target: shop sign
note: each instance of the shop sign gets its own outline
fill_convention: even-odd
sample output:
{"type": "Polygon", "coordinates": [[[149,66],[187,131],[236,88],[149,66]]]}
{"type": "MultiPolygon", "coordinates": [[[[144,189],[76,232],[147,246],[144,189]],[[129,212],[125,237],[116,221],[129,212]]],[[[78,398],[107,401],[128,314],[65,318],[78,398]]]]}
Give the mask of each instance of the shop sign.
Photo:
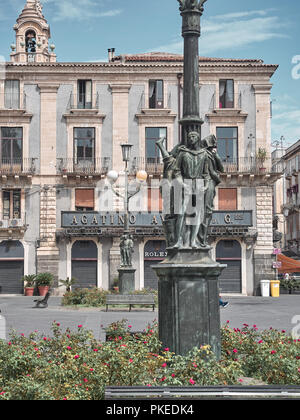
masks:
{"type": "MultiPolygon", "coordinates": [[[[63,211],[61,215],[62,223],[62,228],[93,228],[116,227],[124,227],[124,213],[115,212],[111,213],[95,212],[71,212],[63,211]]],[[[252,211],[233,211],[235,212],[214,211],[210,227],[249,227],[253,225],[252,220],[252,211]]],[[[129,225],[133,227],[161,227],[163,223],[163,214],[159,213],[138,212],[138,213],[129,213],[129,225]]]]}

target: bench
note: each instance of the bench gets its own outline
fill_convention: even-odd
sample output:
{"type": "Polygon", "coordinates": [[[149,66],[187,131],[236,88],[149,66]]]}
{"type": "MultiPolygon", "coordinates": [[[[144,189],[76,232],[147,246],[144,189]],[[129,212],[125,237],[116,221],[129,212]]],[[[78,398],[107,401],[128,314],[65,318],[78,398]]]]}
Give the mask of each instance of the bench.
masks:
{"type": "Polygon", "coordinates": [[[108,310],[108,306],[111,305],[129,305],[129,311],[131,311],[131,307],[134,305],[151,305],[153,308],[153,312],[155,308],[155,296],[151,294],[147,295],[117,295],[111,294],[113,295],[107,295],[106,298],[106,313],[108,310]]]}
{"type": "Polygon", "coordinates": [[[48,300],[50,296],[50,294],[48,291],[47,293],[43,299],[38,299],[33,301],[36,302],[36,306],[33,308],[39,308],[41,305],[43,309],[48,307],[48,300]]]}

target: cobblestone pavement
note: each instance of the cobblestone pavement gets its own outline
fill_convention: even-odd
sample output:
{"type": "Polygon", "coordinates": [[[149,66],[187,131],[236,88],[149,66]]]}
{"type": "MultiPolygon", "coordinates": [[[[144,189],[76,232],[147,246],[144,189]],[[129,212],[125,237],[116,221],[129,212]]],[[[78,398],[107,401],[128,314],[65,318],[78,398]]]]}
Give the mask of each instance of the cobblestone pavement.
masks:
{"type": "MultiPolygon", "coordinates": [[[[127,319],[133,331],[141,331],[158,316],[157,311],[153,312],[150,308],[135,308],[130,313],[127,309],[111,308],[106,313],[104,309],[87,308],[81,309],[71,309],[60,306],[61,297],[51,297],[49,301],[49,307],[45,309],[33,308],[33,298],[21,296],[6,296],[0,295],[0,305],[1,315],[5,318],[7,337],[11,328],[26,335],[35,330],[46,335],[50,334],[52,321],[60,322],[63,329],[68,328],[75,331],[78,325],[82,325],[86,328],[92,330],[96,338],[102,340],[106,337],[103,328],[117,320],[127,319]]],[[[298,332],[300,336],[300,295],[283,295],[278,298],[246,297],[241,296],[229,297],[224,296],[223,299],[229,302],[228,308],[221,309],[221,326],[229,320],[230,327],[241,328],[244,322],[251,326],[255,324],[260,329],[266,329],[273,328],[290,332],[293,328],[297,330],[297,326],[299,323],[298,332]]]]}

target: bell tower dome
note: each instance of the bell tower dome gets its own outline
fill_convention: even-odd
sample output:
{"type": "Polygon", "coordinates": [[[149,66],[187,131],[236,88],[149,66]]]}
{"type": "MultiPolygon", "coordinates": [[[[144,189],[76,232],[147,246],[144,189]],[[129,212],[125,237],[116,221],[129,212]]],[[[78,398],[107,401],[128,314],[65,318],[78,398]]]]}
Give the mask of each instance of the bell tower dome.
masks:
{"type": "Polygon", "coordinates": [[[26,4],[18,18],[17,23],[13,26],[16,33],[16,44],[11,46],[12,50],[11,57],[11,62],[26,63],[35,63],[56,62],[56,54],[53,52],[56,46],[52,45],[49,46],[49,40],[51,36],[50,31],[50,27],[43,15],[43,7],[40,0],[27,0],[26,4]]]}

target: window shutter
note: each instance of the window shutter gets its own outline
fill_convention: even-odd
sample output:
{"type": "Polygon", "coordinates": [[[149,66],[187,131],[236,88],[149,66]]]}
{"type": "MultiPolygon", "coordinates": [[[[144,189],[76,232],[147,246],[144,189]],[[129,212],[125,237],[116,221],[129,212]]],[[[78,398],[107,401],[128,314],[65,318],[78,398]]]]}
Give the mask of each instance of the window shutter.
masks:
{"type": "Polygon", "coordinates": [[[225,189],[221,188],[218,190],[218,194],[219,204],[218,206],[219,210],[237,210],[237,189],[225,189]]]}
{"type": "Polygon", "coordinates": [[[94,208],[94,190],[92,189],[76,189],[75,192],[75,206],[77,207],[90,208],[94,208]]]}

